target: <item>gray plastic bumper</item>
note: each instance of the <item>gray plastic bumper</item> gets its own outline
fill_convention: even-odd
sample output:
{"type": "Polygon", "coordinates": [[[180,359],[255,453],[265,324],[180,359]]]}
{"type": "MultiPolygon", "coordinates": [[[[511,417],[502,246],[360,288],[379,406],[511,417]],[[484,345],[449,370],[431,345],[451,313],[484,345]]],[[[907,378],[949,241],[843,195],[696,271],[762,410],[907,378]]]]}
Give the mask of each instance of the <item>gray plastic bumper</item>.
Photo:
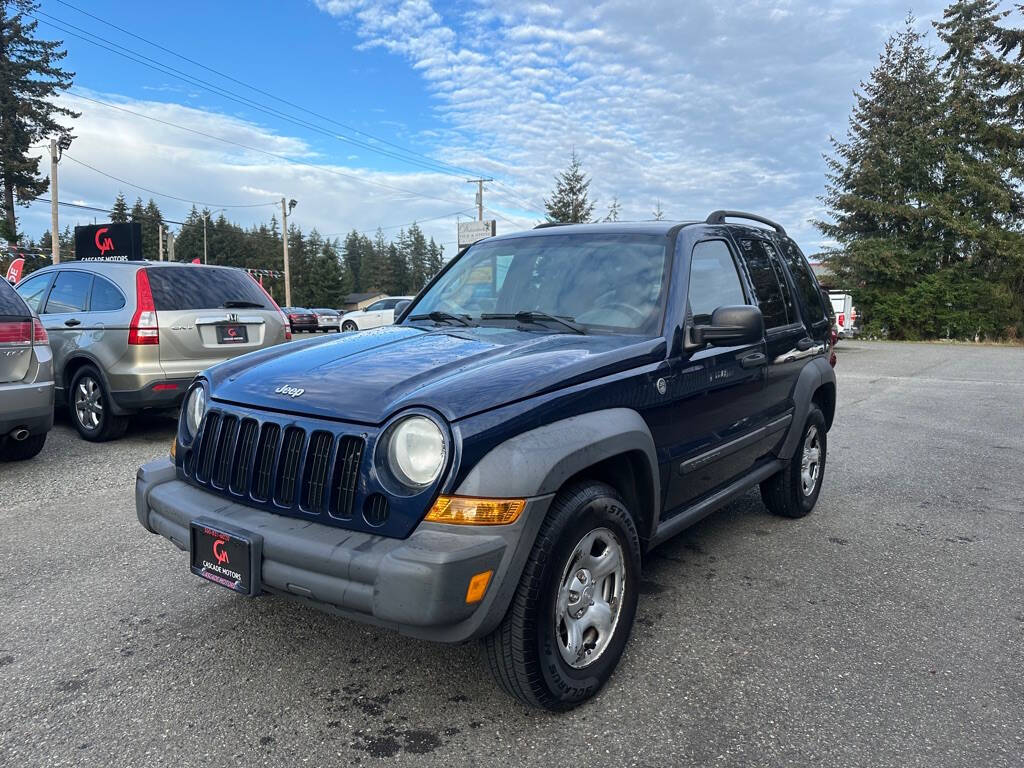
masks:
{"type": "Polygon", "coordinates": [[[166,537],[183,550],[188,549],[190,521],[200,518],[263,536],[262,585],[265,591],[306,601],[315,607],[367,622],[388,626],[406,634],[439,641],[458,642],[478,637],[492,630],[504,615],[551,497],[532,498],[514,525],[476,528],[423,523],[404,541],[282,516],[238,504],[178,480],[170,459],[161,459],[142,466],[137,473],[136,504],[139,521],[146,530],[166,537]],[[483,601],[470,606],[464,601],[471,576],[488,569],[495,572],[483,601]]]}

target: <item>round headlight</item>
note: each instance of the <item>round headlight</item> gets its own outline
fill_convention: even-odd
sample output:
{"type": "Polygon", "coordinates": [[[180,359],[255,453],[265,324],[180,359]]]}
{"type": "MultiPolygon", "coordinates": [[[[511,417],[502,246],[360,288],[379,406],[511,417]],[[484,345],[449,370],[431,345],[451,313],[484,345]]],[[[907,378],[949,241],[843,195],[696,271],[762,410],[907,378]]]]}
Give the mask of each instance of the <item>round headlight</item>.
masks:
{"type": "Polygon", "coordinates": [[[388,460],[389,468],[396,479],[407,486],[416,488],[428,485],[436,479],[443,467],[445,456],[445,448],[444,437],[439,427],[431,420],[422,416],[410,416],[400,422],[394,427],[388,444],[388,460]]]}
{"type": "Polygon", "coordinates": [[[206,409],[206,395],[203,386],[196,386],[189,395],[184,407],[186,428],[190,437],[194,437],[197,433],[206,409]]]}

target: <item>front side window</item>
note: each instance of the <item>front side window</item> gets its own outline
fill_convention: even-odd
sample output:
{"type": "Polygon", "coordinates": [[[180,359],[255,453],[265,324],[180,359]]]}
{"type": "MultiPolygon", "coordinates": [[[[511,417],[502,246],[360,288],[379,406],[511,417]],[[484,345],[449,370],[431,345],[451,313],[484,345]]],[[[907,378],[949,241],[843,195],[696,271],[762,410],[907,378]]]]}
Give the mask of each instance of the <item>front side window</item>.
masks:
{"type": "Polygon", "coordinates": [[[688,298],[694,324],[709,324],[714,310],[722,306],[741,305],[747,303],[734,260],[726,243],[720,240],[700,242],[694,247],[691,260],[688,298]]]}
{"type": "Polygon", "coordinates": [[[92,278],[91,274],[71,270],[58,273],[46,304],[45,313],[50,314],[68,313],[84,311],[87,307],[92,278]]]}
{"type": "Polygon", "coordinates": [[[42,303],[51,284],[53,276],[52,272],[41,275],[32,276],[19,283],[16,288],[17,292],[31,309],[38,314],[41,313],[42,303]]]}
{"type": "Polygon", "coordinates": [[[370,312],[371,311],[379,311],[383,310],[387,308],[387,300],[380,300],[368,306],[364,311],[370,312]]]}
{"type": "Polygon", "coordinates": [[[742,255],[748,271],[764,320],[766,330],[786,325],[795,320],[790,313],[790,304],[788,287],[773,260],[774,248],[761,240],[744,239],[740,241],[742,255]]]}
{"type": "Polygon", "coordinates": [[[470,248],[411,308],[408,318],[441,311],[477,322],[490,322],[488,315],[512,315],[523,312],[543,313],[570,320],[592,331],[652,334],[659,333],[665,301],[669,252],[665,235],[612,233],[604,234],[545,234],[482,242],[470,248]]]}

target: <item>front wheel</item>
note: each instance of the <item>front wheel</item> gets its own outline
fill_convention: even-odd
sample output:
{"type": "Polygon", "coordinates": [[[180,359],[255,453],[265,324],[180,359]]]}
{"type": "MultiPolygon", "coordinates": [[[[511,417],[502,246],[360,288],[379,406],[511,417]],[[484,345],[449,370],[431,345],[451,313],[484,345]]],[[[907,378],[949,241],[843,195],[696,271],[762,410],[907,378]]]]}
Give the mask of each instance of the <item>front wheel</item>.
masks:
{"type": "Polygon", "coordinates": [[[353,332],[358,330],[358,327],[354,321],[349,320],[344,322],[341,328],[342,332],[353,332]]]}
{"type": "Polygon", "coordinates": [[[506,616],[496,630],[483,641],[490,668],[502,688],[528,705],[559,711],[569,710],[594,696],[609,679],[622,655],[631,630],[637,606],[641,551],[635,523],[622,498],[607,484],[592,482],[574,486],[559,493],[543,523],[506,616]]]}
{"type": "Polygon", "coordinates": [[[785,517],[796,518],[805,516],[813,510],[821,490],[827,455],[827,439],[825,419],[821,411],[816,405],[812,405],[808,413],[801,437],[793,456],[786,467],[760,485],[762,500],[771,513],[785,517]]]}

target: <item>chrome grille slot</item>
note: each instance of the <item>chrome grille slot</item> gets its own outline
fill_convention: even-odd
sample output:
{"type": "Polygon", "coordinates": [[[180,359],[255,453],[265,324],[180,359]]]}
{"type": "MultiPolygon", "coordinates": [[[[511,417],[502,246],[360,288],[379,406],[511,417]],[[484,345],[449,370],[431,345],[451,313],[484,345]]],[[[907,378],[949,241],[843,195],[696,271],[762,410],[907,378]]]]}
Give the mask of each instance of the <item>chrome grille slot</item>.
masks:
{"type": "Polygon", "coordinates": [[[260,501],[268,501],[271,495],[273,475],[273,469],[277,451],[280,428],[276,423],[264,423],[257,445],[251,494],[254,499],[260,501]]]}
{"type": "Polygon", "coordinates": [[[328,486],[331,455],[334,439],[330,432],[316,431],[312,435],[306,457],[306,462],[302,486],[302,493],[300,504],[303,509],[318,514],[322,512],[328,486]]]}
{"type": "Polygon", "coordinates": [[[364,443],[362,439],[350,436],[345,436],[340,439],[336,456],[334,472],[332,482],[329,512],[332,516],[346,520],[351,518],[354,504],[364,443]]]}
{"type": "Polygon", "coordinates": [[[253,419],[245,419],[241,423],[234,460],[230,490],[236,494],[247,495],[249,488],[249,473],[258,431],[258,425],[253,419]]]}
{"type": "Polygon", "coordinates": [[[305,440],[305,431],[296,427],[289,427],[285,431],[280,457],[279,455],[274,499],[277,504],[286,507],[292,506],[295,496],[295,490],[297,485],[299,467],[305,440]]]}

